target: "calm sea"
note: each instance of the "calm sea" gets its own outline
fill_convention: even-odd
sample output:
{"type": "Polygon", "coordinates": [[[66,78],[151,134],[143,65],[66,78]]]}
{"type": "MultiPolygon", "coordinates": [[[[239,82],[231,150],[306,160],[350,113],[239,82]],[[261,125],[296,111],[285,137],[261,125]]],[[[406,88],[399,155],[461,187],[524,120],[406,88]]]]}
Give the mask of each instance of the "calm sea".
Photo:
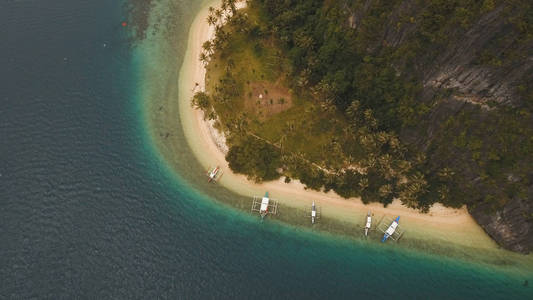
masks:
{"type": "MultiPolygon", "coordinates": [[[[151,83],[141,82],[140,60],[146,41],[132,37],[132,27],[143,28],[144,24],[135,24],[157,6],[165,6],[174,27],[165,29],[178,41],[186,41],[188,26],[201,4],[192,0],[137,1],[129,6],[136,19],[128,18],[122,2],[106,0],[0,0],[0,299],[98,299],[293,298],[401,299],[533,299],[533,278],[529,275],[517,275],[499,269],[377,245],[357,243],[271,222],[259,223],[256,218],[219,204],[189,183],[187,171],[172,172],[153,144],[145,123],[144,100],[139,94],[139,86],[151,83]]],[[[179,43],[174,46],[178,60],[186,45],[179,43]]],[[[152,28],[145,36],[164,34],[152,28]]],[[[181,151],[187,153],[187,146],[183,143],[181,151]]],[[[192,160],[181,165],[196,165],[192,160]]]]}

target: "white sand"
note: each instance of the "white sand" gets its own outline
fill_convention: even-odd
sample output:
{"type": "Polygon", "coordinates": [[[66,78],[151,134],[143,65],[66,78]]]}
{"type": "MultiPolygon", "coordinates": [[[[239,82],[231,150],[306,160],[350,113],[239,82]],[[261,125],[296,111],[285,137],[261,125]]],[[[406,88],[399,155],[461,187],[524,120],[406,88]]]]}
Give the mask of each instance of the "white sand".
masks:
{"type": "MultiPolygon", "coordinates": [[[[321,207],[323,217],[334,217],[341,220],[360,224],[363,217],[370,210],[378,217],[383,215],[394,216],[401,216],[400,224],[409,232],[419,235],[425,235],[429,234],[440,239],[471,246],[487,248],[495,248],[495,244],[476,223],[468,213],[465,207],[458,209],[446,208],[438,204],[434,205],[428,214],[422,214],[417,211],[403,206],[399,201],[395,201],[386,208],[379,204],[364,205],[359,199],[344,199],[332,192],[327,193],[305,190],[303,185],[295,179],[288,185],[281,180],[257,184],[248,180],[242,175],[234,174],[229,168],[224,155],[219,148],[223,141],[220,136],[213,135],[211,126],[203,118],[203,112],[192,108],[190,102],[195,90],[204,90],[205,70],[204,66],[199,60],[203,42],[213,37],[215,29],[207,24],[208,5],[196,16],[189,33],[188,47],[180,74],[179,91],[180,113],[186,137],[193,152],[205,168],[217,165],[225,172],[219,182],[225,187],[239,194],[247,196],[262,195],[265,191],[269,191],[271,197],[280,201],[282,211],[284,205],[301,208],[308,208],[314,199],[321,207]]],[[[216,1],[210,5],[217,5],[216,1]]]]}

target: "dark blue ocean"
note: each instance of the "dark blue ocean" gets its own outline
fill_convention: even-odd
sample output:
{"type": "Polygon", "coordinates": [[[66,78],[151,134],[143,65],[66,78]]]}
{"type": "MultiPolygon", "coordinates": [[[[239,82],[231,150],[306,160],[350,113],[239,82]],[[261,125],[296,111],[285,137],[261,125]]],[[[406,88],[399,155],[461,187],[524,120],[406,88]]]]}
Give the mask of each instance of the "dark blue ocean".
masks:
{"type": "MultiPolygon", "coordinates": [[[[189,168],[170,168],[155,146],[146,123],[143,100],[140,94],[142,45],[150,35],[171,34],[186,43],[187,30],[202,1],[188,0],[131,1],[91,0],[0,0],[0,299],[192,299],[207,298],[248,299],[252,298],[373,299],[533,299],[533,271],[509,272],[503,267],[493,267],[377,245],[357,243],[351,240],[307,231],[273,222],[261,223],[254,217],[221,204],[195,186],[189,168]],[[148,17],[156,5],[168,5],[167,23],[148,17]],[[170,26],[158,30],[143,30],[160,21],[170,26]]],[[[183,143],[183,166],[197,166],[183,143]]],[[[186,45],[178,43],[174,47],[178,63],[186,45]]]]}

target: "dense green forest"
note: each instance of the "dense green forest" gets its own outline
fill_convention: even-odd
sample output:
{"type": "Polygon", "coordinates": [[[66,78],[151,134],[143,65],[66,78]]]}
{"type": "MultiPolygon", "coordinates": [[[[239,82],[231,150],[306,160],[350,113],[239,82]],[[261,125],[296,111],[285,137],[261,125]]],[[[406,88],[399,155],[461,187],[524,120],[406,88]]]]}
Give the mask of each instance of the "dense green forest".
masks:
{"type": "Polygon", "coordinates": [[[207,90],[194,95],[193,104],[204,111],[226,135],[230,148],[226,157],[232,169],[257,181],[277,179],[281,176],[298,179],[312,189],[333,190],[343,197],[361,197],[364,202],[376,201],[387,204],[397,197],[406,205],[426,211],[435,201],[450,206],[488,204],[493,209],[499,209],[514,197],[527,198],[528,188],[533,185],[533,72],[529,62],[533,56],[533,3],[526,0],[444,0],[410,1],[388,0],[375,1],[311,0],[251,0],[245,9],[236,11],[234,1],[224,0],[221,9],[210,9],[209,23],[216,26],[216,38],[203,44],[204,52],[200,58],[207,66],[207,90]],[[466,76],[479,76],[456,85],[436,83],[442,68],[452,65],[454,73],[469,70],[466,76]],[[486,82],[487,88],[476,89],[486,82]]]}

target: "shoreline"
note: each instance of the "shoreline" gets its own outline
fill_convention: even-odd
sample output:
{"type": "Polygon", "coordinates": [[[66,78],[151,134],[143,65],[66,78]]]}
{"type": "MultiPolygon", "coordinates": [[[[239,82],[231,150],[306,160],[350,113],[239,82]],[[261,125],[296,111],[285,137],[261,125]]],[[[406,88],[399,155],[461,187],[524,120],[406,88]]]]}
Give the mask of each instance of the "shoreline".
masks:
{"type": "Polygon", "coordinates": [[[390,217],[400,215],[401,219],[400,224],[406,231],[406,235],[421,237],[425,239],[432,238],[476,248],[497,249],[497,245],[484,231],[469,214],[465,206],[459,209],[446,208],[440,204],[433,205],[427,215],[403,206],[400,201],[396,200],[385,208],[379,203],[363,204],[360,199],[351,198],[346,200],[331,191],[327,193],[308,190],[297,180],[293,180],[289,183],[284,183],[283,178],[271,182],[257,183],[247,180],[246,176],[233,173],[229,168],[223,152],[220,147],[219,137],[214,136],[213,132],[214,128],[203,118],[203,111],[195,110],[190,104],[190,100],[196,90],[204,90],[206,70],[198,58],[202,50],[201,46],[203,42],[214,37],[214,28],[206,23],[209,5],[216,5],[218,1],[213,1],[208,4],[197,14],[189,31],[187,50],[179,78],[179,109],[182,124],[187,141],[192,151],[202,166],[206,169],[210,166],[219,165],[224,172],[218,184],[236,193],[250,198],[254,195],[261,195],[268,190],[273,197],[281,203],[280,211],[286,206],[299,209],[308,209],[314,199],[322,210],[322,216],[336,219],[354,225],[354,233],[361,221],[370,209],[378,219],[385,215],[390,217]]]}

